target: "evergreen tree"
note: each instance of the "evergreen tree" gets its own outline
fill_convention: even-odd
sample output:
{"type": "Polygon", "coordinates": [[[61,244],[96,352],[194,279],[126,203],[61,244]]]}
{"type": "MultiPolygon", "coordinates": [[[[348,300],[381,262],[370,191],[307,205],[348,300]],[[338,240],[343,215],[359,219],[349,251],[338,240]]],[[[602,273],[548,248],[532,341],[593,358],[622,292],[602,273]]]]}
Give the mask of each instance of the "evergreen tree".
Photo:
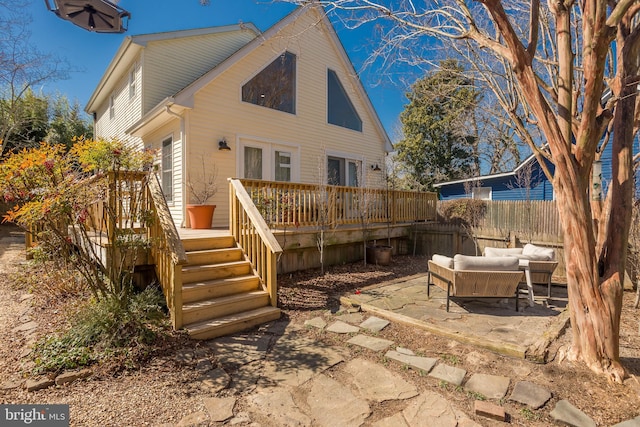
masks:
{"type": "Polygon", "coordinates": [[[474,111],[480,96],[479,91],[474,87],[472,82],[463,75],[463,68],[454,60],[449,59],[441,62],[440,69],[415,82],[407,96],[409,102],[400,116],[404,137],[396,146],[398,154],[398,161],[402,163],[407,174],[411,176],[412,180],[424,188],[430,189],[435,182],[461,178],[469,176],[473,170],[478,168],[473,153],[477,137],[470,132],[474,111]]]}

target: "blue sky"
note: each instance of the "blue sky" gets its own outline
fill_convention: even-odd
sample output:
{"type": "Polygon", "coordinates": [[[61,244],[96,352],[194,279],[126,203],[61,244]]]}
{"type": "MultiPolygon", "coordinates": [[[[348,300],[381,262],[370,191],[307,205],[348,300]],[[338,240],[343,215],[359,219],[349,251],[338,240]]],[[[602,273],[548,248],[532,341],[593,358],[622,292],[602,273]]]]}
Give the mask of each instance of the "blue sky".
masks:
{"type": "MultiPolygon", "coordinates": [[[[131,13],[127,31],[123,34],[99,34],[88,32],[58,17],[47,9],[43,0],[32,0],[27,13],[32,17],[31,40],[41,52],[51,53],[67,60],[79,71],[72,73],[69,79],[50,83],[40,88],[43,92],[64,94],[71,100],[77,100],[83,108],[125,36],[176,30],[251,22],[263,32],[293,9],[290,4],[250,0],[211,0],[209,6],[200,6],[198,0],[121,0],[119,5],[131,13]]],[[[390,83],[376,85],[377,80],[375,70],[364,70],[361,79],[392,141],[397,141],[398,117],[406,101],[404,88],[390,83]]],[[[361,65],[368,54],[366,49],[372,39],[371,27],[353,31],[336,26],[336,30],[356,69],[361,72],[361,65]]]]}

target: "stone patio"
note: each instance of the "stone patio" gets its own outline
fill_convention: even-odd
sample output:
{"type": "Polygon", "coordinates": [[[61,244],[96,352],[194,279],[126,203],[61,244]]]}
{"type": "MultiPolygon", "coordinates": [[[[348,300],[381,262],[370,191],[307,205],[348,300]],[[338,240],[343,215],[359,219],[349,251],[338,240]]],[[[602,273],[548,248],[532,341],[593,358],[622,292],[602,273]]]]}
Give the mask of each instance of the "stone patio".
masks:
{"type": "Polygon", "coordinates": [[[407,278],[359,289],[356,293],[343,296],[340,302],[361,307],[364,311],[394,322],[403,322],[443,336],[515,357],[538,359],[543,357],[550,340],[561,332],[568,323],[568,315],[565,309],[567,305],[567,291],[565,286],[552,286],[551,299],[546,297],[546,286],[534,285],[535,303],[532,308],[527,303],[525,290],[521,288],[519,311],[516,311],[514,299],[472,299],[451,298],[450,312],[446,312],[446,292],[432,285],[427,297],[426,274],[421,274],[407,278]]]}

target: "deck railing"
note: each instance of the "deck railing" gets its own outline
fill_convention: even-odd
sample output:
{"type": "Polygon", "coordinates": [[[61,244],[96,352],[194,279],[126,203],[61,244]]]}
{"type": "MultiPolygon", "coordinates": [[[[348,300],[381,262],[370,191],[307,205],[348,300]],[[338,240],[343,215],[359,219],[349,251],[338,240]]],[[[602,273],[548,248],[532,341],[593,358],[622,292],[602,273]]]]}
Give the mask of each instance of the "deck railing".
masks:
{"type": "Polygon", "coordinates": [[[292,226],[317,226],[323,220],[335,225],[355,224],[365,221],[369,223],[397,223],[436,220],[437,194],[432,192],[419,192],[339,186],[305,184],[242,179],[241,182],[261,213],[272,228],[292,226]],[[331,212],[323,212],[328,206],[331,212]]]}
{"type": "Polygon", "coordinates": [[[243,250],[251,263],[256,273],[260,278],[263,286],[270,296],[271,306],[277,306],[277,293],[276,266],[278,257],[282,252],[282,248],[272,233],[254,202],[242,184],[239,179],[229,179],[230,215],[230,230],[236,241],[243,250]]]}
{"type": "Polygon", "coordinates": [[[164,196],[156,174],[151,174],[147,187],[148,212],[152,212],[152,219],[147,231],[151,248],[152,261],[155,265],[155,271],[163,290],[167,304],[171,314],[171,318],[174,329],[178,329],[183,326],[182,317],[182,287],[181,266],[187,263],[187,256],[164,196]]]}
{"type": "MultiPolygon", "coordinates": [[[[149,262],[155,265],[155,272],[162,288],[174,328],[179,329],[182,325],[182,289],[181,266],[187,262],[186,254],[160,186],[157,176],[152,173],[127,171],[92,177],[79,184],[89,189],[86,193],[94,196],[87,210],[84,224],[92,231],[97,244],[111,250],[119,230],[133,230],[136,234],[146,237],[148,254],[151,258],[149,262]]],[[[107,259],[117,259],[113,256],[107,259]]]]}

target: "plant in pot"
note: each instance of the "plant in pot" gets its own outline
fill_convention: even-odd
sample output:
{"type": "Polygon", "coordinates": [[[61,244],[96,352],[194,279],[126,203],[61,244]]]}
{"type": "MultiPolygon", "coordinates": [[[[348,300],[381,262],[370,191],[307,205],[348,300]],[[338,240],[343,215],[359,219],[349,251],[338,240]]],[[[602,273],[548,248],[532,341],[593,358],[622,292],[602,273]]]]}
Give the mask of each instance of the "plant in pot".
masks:
{"type": "Polygon", "coordinates": [[[209,201],[217,192],[217,169],[214,165],[210,164],[208,170],[203,157],[202,159],[201,170],[199,173],[193,173],[187,183],[190,193],[190,198],[191,204],[187,204],[187,211],[189,218],[190,227],[193,229],[209,229],[212,225],[212,221],[216,205],[210,204],[209,201]]]}

